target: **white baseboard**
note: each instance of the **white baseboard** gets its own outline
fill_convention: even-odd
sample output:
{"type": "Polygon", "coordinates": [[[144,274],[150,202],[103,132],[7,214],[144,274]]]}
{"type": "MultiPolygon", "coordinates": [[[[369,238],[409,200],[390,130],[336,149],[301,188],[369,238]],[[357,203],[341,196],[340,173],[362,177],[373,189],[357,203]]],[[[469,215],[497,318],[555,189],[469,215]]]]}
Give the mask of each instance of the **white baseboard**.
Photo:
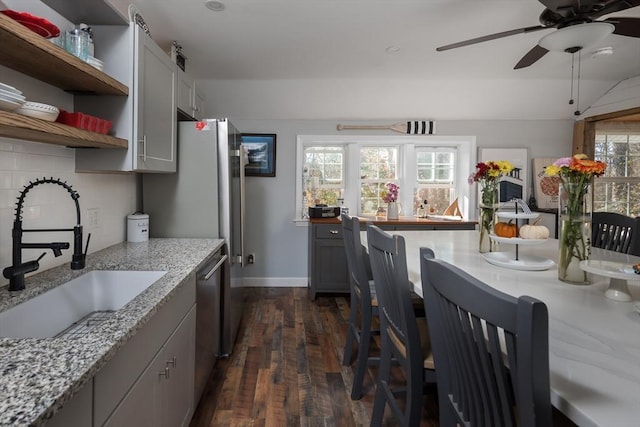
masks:
{"type": "Polygon", "coordinates": [[[308,277],[246,277],[242,279],[243,281],[243,287],[308,287],[308,277]]]}

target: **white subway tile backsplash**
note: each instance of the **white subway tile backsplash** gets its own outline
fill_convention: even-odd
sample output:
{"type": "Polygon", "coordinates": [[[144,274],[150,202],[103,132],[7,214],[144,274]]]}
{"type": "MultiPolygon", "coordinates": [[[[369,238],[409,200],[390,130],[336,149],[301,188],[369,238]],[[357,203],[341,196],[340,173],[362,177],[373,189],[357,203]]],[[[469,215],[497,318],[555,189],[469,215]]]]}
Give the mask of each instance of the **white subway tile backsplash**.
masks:
{"type": "Polygon", "coordinates": [[[13,208],[16,202],[17,193],[13,190],[9,189],[0,189],[0,209],[4,209],[13,208]]]}
{"type": "Polygon", "coordinates": [[[2,151],[0,157],[0,170],[5,171],[11,171],[16,170],[17,166],[16,154],[12,152],[8,151],[2,151]]]}
{"type": "Polygon", "coordinates": [[[6,151],[7,152],[13,151],[13,147],[14,145],[12,141],[13,140],[6,139],[4,140],[0,140],[0,154],[1,154],[6,151]]]}
{"type": "Polygon", "coordinates": [[[0,189],[7,189],[12,188],[13,177],[11,173],[10,172],[2,171],[0,169],[0,189]]]}
{"type": "MultiPolygon", "coordinates": [[[[135,174],[75,174],[75,151],[66,147],[0,138],[0,270],[11,264],[11,233],[15,212],[15,205],[19,194],[29,182],[45,177],[59,178],[73,187],[80,195],[79,202],[82,215],[86,216],[86,209],[99,209],[100,224],[89,231],[84,216],[81,221],[85,227],[84,236],[85,244],[88,232],[92,233],[89,254],[126,239],[126,215],[133,212],[136,206],[136,193],[135,174]]],[[[49,184],[41,184],[30,190],[25,199],[23,214],[23,226],[28,229],[51,228],[72,228],[76,223],[75,203],[63,187],[49,184]]],[[[53,257],[50,250],[40,262],[40,271],[70,262],[73,249],[72,232],[36,233],[25,233],[24,241],[40,242],[59,241],[69,241],[72,248],[63,251],[62,257],[53,257]]],[[[23,260],[35,259],[43,250],[24,250],[23,260]]],[[[0,276],[0,285],[8,282],[0,276]]]]}

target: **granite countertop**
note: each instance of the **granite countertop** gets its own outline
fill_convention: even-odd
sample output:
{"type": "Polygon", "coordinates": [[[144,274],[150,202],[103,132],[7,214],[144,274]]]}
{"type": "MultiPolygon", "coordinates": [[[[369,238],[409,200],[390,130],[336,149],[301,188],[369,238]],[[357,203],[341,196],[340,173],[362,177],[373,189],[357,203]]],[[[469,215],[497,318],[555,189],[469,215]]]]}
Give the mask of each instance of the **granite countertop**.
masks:
{"type": "Polygon", "coordinates": [[[0,312],[8,309],[24,301],[92,270],[116,270],[167,271],[165,275],[105,321],[87,334],[79,338],[17,339],[0,338],[0,425],[42,425],[96,374],[116,353],[174,294],[187,280],[224,242],[219,239],[152,239],[147,242],[135,243],[124,242],[88,255],[86,269],[71,271],[68,264],[39,273],[26,279],[26,289],[17,295],[9,295],[6,287],[0,288],[0,312]]]}

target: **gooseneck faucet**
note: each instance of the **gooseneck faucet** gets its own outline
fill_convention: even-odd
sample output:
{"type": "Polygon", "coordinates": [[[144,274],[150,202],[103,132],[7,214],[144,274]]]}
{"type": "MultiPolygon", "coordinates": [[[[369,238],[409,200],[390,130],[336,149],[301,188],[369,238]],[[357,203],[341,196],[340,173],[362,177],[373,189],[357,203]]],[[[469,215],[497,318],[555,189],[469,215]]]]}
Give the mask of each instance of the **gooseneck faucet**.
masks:
{"type": "Polygon", "coordinates": [[[3,269],[3,276],[10,280],[9,291],[17,291],[25,289],[24,274],[35,271],[39,268],[39,261],[47,252],[43,253],[35,260],[22,263],[22,249],[51,249],[55,257],[62,256],[62,249],[69,249],[70,245],[68,242],[34,243],[22,243],[23,232],[63,232],[74,231],[74,250],[70,266],[72,270],[84,269],[90,237],[89,233],[84,253],[82,247],[82,230],[79,201],[79,194],[68,184],[58,179],[44,177],[33,182],[29,182],[20,193],[16,207],[12,233],[12,266],[3,269]],[[74,228],[56,229],[22,229],[22,211],[26,195],[32,188],[42,184],[57,184],[66,189],[75,203],[77,220],[74,228]]]}

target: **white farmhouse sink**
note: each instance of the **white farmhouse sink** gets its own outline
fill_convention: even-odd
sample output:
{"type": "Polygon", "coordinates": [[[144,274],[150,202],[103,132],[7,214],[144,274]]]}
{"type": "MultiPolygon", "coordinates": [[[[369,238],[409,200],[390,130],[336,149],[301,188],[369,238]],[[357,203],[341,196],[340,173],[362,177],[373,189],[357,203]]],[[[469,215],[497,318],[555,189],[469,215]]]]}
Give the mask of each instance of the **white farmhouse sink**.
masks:
{"type": "Polygon", "coordinates": [[[164,275],[167,271],[116,271],[96,270],[87,273],[12,308],[0,313],[0,337],[11,338],[47,338],[54,337],[78,321],[95,312],[117,311],[164,275]]]}

